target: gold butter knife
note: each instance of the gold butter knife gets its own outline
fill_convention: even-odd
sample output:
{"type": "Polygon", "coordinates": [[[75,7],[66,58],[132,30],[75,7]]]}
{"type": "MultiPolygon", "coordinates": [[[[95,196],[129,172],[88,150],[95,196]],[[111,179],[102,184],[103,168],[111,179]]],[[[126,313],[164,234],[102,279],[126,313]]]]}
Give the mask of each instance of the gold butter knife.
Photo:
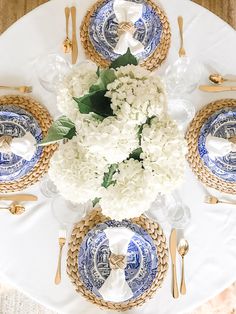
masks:
{"type": "Polygon", "coordinates": [[[76,35],[76,7],[72,6],[70,10],[71,10],[72,24],[72,64],[75,64],[77,60],[78,54],[78,47],[76,35]]]}
{"type": "Polygon", "coordinates": [[[17,194],[15,195],[0,195],[0,201],[6,201],[4,200],[9,201],[7,200],[12,201],[37,201],[38,199],[38,197],[34,195],[28,194],[17,194]]]}
{"type": "Polygon", "coordinates": [[[200,85],[199,88],[199,90],[207,92],[219,92],[232,91],[236,91],[236,86],[221,86],[205,85],[200,85]]]}
{"type": "Polygon", "coordinates": [[[177,283],[176,266],[176,259],[177,241],[177,234],[176,229],[172,229],[170,239],[170,252],[172,263],[172,276],[173,296],[174,298],[178,298],[179,296],[178,286],[177,283]]]}

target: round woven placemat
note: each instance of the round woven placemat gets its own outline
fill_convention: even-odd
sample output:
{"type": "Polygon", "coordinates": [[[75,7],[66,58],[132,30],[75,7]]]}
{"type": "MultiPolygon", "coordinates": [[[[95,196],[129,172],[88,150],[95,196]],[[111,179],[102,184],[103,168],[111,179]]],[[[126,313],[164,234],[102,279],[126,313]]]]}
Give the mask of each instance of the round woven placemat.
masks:
{"type": "MultiPolygon", "coordinates": [[[[166,59],[170,45],[171,38],[171,34],[170,27],[167,17],[165,13],[156,3],[151,0],[145,0],[156,12],[158,15],[162,24],[163,30],[162,29],[161,39],[155,51],[146,59],[139,64],[145,67],[149,70],[152,70],[160,66],[162,62],[166,59]]],[[[82,44],[85,50],[85,55],[93,61],[102,67],[108,67],[111,61],[106,60],[102,55],[97,52],[92,43],[89,37],[89,29],[90,19],[93,13],[103,4],[104,0],[98,0],[87,12],[81,24],[80,31],[80,36],[82,44]]]]}
{"type": "Polygon", "coordinates": [[[221,99],[223,100],[218,100],[207,105],[200,110],[192,121],[188,129],[186,134],[186,138],[188,145],[188,150],[187,159],[193,171],[201,182],[209,187],[214,188],[222,192],[230,194],[236,194],[236,183],[227,182],[214,175],[204,164],[200,156],[198,149],[198,140],[200,133],[201,128],[208,118],[217,111],[224,108],[229,107],[236,107],[236,99],[221,99]]]}
{"type": "MultiPolygon", "coordinates": [[[[49,162],[51,157],[58,145],[52,145],[44,146],[41,156],[39,160],[34,167],[29,173],[18,180],[9,182],[0,182],[0,192],[2,193],[13,192],[22,190],[35,183],[46,173],[49,167],[49,162]]],[[[0,105],[14,105],[24,109],[33,115],[38,122],[44,137],[46,135],[53,121],[47,109],[39,103],[33,99],[29,97],[16,95],[9,95],[0,97],[0,105]]]]}
{"type": "Polygon", "coordinates": [[[156,245],[158,258],[158,268],[157,275],[149,289],[138,298],[128,301],[120,303],[109,302],[97,297],[84,286],[79,274],[78,267],[78,255],[80,246],[87,233],[98,224],[111,219],[102,214],[100,209],[95,209],[86,217],[74,226],[71,236],[68,253],[67,262],[67,272],[72,282],[76,286],[76,291],[80,293],[91,302],[103,308],[114,310],[125,311],[139,305],[142,305],[147,299],[151,298],[156,291],[162,284],[168,268],[168,253],[166,239],[160,226],[156,223],[151,221],[143,216],[137,218],[131,219],[132,222],[140,226],[147,231],[153,240],[155,245],[156,245]]]}

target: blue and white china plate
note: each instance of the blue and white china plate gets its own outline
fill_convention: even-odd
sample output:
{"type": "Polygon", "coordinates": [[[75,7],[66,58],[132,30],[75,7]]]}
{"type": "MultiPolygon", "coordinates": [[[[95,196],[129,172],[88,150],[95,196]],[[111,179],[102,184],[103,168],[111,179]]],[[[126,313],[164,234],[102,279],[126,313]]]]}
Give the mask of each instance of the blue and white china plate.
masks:
{"type": "MultiPolygon", "coordinates": [[[[107,0],[91,15],[90,22],[88,30],[90,40],[96,51],[101,55],[107,60],[111,61],[116,59],[119,55],[114,52],[114,49],[118,41],[118,22],[115,15],[113,8],[113,0],[107,0]]],[[[135,56],[139,59],[143,60],[149,57],[156,49],[160,42],[163,28],[159,15],[157,13],[151,5],[145,2],[138,0],[134,0],[133,2],[139,3],[143,4],[143,9],[142,16],[135,24],[136,30],[134,34],[134,38],[140,41],[144,46],[144,50],[140,53],[135,56]]]]}
{"type": "Polygon", "coordinates": [[[86,288],[100,298],[99,290],[109,275],[111,270],[108,261],[110,253],[109,246],[109,242],[104,231],[106,228],[121,227],[125,227],[131,229],[135,234],[130,241],[127,252],[127,265],[125,269],[125,278],[133,293],[132,299],[142,295],[151,285],[157,274],[158,260],[155,246],[152,239],[146,231],[138,225],[134,224],[128,220],[118,221],[110,220],[99,224],[91,230],[88,233],[81,244],[78,256],[78,264],[80,276],[86,288]]]}
{"type": "Polygon", "coordinates": [[[236,135],[236,108],[225,108],[218,111],[211,115],[203,125],[200,131],[200,135],[198,141],[198,149],[200,156],[204,163],[207,168],[215,175],[219,178],[227,182],[236,183],[236,152],[232,152],[222,157],[214,157],[210,156],[205,146],[206,141],[206,137],[210,134],[217,137],[226,138],[224,139],[230,138],[236,135]]]}
{"type": "MultiPolygon", "coordinates": [[[[19,107],[12,105],[1,105],[0,110],[0,136],[4,135],[8,135],[12,137],[20,137],[24,136],[26,132],[30,132],[35,138],[38,143],[42,140],[42,132],[40,127],[37,121],[30,113],[23,109],[19,107]]],[[[29,162],[20,157],[12,153],[0,153],[0,182],[6,182],[15,181],[19,179],[24,176],[33,169],[35,165],[39,160],[42,152],[42,148],[38,147],[33,157],[29,162]]]]}

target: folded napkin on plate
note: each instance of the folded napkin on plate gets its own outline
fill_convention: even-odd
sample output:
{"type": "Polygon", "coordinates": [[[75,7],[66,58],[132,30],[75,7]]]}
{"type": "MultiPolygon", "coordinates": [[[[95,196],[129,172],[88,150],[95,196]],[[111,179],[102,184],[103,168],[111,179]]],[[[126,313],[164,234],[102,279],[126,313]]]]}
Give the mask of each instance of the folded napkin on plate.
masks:
{"type": "Polygon", "coordinates": [[[114,12],[119,23],[118,30],[119,39],[113,51],[118,54],[122,54],[126,53],[126,52],[129,47],[132,54],[137,54],[143,51],[144,47],[141,42],[140,42],[133,37],[134,32],[135,28],[134,29],[134,24],[142,15],[142,4],[138,4],[133,2],[122,0],[115,0],[113,6],[114,12]]]}
{"type": "Polygon", "coordinates": [[[34,155],[36,150],[36,148],[35,144],[37,143],[35,138],[34,137],[30,132],[26,132],[26,133],[23,137],[15,138],[10,137],[12,136],[4,135],[0,137],[0,152],[5,153],[12,153],[23,158],[24,159],[28,161],[30,161],[34,155]]]}
{"type": "Polygon", "coordinates": [[[99,291],[105,301],[120,302],[125,301],[132,297],[133,295],[132,291],[125,279],[126,256],[129,243],[134,234],[134,232],[129,229],[125,228],[120,228],[109,228],[104,230],[109,241],[109,246],[111,253],[109,260],[110,265],[111,269],[111,273],[102,286],[99,291]]]}
{"type": "Polygon", "coordinates": [[[227,139],[222,138],[213,136],[209,134],[206,139],[206,141],[205,146],[210,155],[211,155],[214,157],[221,157],[226,155],[231,152],[236,152],[236,144],[233,143],[227,139]]]}

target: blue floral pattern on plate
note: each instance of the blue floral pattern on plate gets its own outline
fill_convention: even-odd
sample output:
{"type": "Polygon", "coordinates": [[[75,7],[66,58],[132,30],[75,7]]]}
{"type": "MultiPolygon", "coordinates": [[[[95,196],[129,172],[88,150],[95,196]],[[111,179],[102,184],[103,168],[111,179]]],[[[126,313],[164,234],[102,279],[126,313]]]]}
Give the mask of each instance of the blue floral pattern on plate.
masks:
{"type": "MultiPolygon", "coordinates": [[[[42,140],[42,132],[40,127],[37,121],[30,113],[23,109],[19,107],[12,105],[2,105],[0,108],[0,136],[4,135],[8,135],[12,137],[20,137],[24,136],[26,132],[30,132],[35,138],[38,143],[42,140]]],[[[17,180],[24,176],[31,171],[40,158],[42,152],[42,148],[38,147],[33,157],[30,161],[27,161],[22,158],[11,153],[0,153],[0,182],[8,182],[17,180]]]]}
{"type": "MultiPolygon", "coordinates": [[[[119,55],[113,51],[118,41],[118,22],[115,15],[113,8],[113,0],[107,0],[93,13],[90,19],[89,29],[88,30],[90,39],[96,51],[100,54],[107,60],[115,60],[119,55]]],[[[163,27],[159,16],[156,12],[151,5],[141,0],[134,0],[133,2],[139,3],[143,4],[143,8],[142,17],[135,24],[136,30],[134,34],[134,38],[140,41],[144,46],[144,50],[140,53],[135,56],[139,59],[143,60],[147,58],[152,54],[159,44],[161,39],[162,31],[163,27]]]]}
{"type": "Polygon", "coordinates": [[[96,296],[101,297],[99,290],[111,272],[108,261],[110,253],[108,240],[104,231],[106,228],[119,227],[125,227],[131,229],[135,234],[130,241],[127,252],[127,265],[125,269],[125,278],[133,293],[132,299],[142,295],[151,285],[157,274],[158,260],[155,246],[152,239],[147,232],[138,225],[134,224],[128,220],[118,221],[111,220],[104,223],[99,224],[94,228],[88,232],[80,247],[78,258],[78,264],[80,276],[86,288],[95,294],[96,296]]]}
{"type": "Polygon", "coordinates": [[[198,149],[200,156],[204,163],[207,168],[215,175],[221,179],[228,182],[236,183],[236,152],[232,152],[222,157],[215,157],[210,156],[205,146],[206,141],[206,137],[210,134],[217,137],[226,138],[226,139],[231,137],[236,136],[236,108],[225,108],[216,112],[208,118],[208,119],[203,125],[200,131],[200,135],[198,141],[198,149]]]}

